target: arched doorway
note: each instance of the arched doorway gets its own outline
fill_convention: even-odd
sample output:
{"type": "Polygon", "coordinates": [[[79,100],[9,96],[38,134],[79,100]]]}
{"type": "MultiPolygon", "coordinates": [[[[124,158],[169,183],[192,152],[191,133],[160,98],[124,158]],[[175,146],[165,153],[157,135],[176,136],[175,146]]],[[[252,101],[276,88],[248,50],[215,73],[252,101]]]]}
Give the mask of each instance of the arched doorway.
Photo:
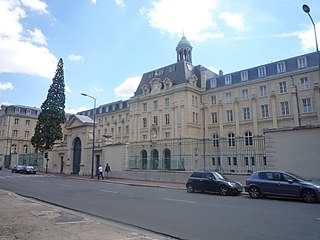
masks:
{"type": "Polygon", "coordinates": [[[171,169],[171,153],[169,149],[165,149],[164,152],[164,169],[167,170],[171,169]]]}
{"type": "Polygon", "coordinates": [[[147,156],[147,152],[146,150],[142,150],[141,153],[141,165],[142,163],[141,168],[143,169],[147,169],[148,163],[147,156]]]}
{"type": "Polygon", "coordinates": [[[151,153],[151,169],[156,170],[158,169],[159,165],[159,152],[155,149],[153,149],[151,153]]]}
{"type": "Polygon", "coordinates": [[[80,170],[81,154],[81,142],[80,138],[76,137],[74,141],[73,154],[73,174],[79,174],[80,170]]]}

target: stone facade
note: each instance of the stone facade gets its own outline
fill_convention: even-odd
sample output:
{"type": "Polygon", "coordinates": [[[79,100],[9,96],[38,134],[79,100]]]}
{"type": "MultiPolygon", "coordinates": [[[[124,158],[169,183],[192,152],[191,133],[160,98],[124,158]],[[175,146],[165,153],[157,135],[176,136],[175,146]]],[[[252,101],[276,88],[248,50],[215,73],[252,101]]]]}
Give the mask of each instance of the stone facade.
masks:
{"type": "Polygon", "coordinates": [[[100,163],[104,166],[108,162],[114,171],[132,170],[179,171],[208,170],[217,170],[227,173],[246,173],[271,167],[272,160],[266,155],[265,140],[265,131],[272,129],[320,124],[319,66],[316,53],[307,54],[231,73],[225,74],[220,70],[218,75],[202,65],[192,65],[192,46],[184,36],[176,47],[177,62],[143,74],[138,88],[130,99],[101,105],[96,108],[81,112],[71,117],[64,127],[64,140],[56,144],[50,156],[49,167],[51,171],[89,175],[93,165],[94,173],[100,163]],[[93,121],[94,115],[96,120],[95,127],[94,156],[92,160],[93,130],[93,121]]]}

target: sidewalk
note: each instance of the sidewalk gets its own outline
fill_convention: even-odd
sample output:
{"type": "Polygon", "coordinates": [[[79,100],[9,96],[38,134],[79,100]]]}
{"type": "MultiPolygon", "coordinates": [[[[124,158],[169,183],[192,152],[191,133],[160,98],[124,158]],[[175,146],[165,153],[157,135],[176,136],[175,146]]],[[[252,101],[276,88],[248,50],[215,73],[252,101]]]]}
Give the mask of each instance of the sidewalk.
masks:
{"type": "MultiPolygon", "coordinates": [[[[168,240],[173,238],[171,238],[136,228],[124,225],[85,214],[55,206],[32,199],[23,197],[8,191],[0,190],[0,240],[9,240],[13,239],[26,240],[88,240],[86,239],[95,240],[168,240]]],[[[185,189],[184,184],[155,182],[141,181],[122,179],[105,179],[100,181],[139,186],[147,186],[168,188],[181,189],[185,189]]],[[[56,174],[61,176],[93,181],[98,181],[96,178],[92,179],[89,177],[56,174]]]]}

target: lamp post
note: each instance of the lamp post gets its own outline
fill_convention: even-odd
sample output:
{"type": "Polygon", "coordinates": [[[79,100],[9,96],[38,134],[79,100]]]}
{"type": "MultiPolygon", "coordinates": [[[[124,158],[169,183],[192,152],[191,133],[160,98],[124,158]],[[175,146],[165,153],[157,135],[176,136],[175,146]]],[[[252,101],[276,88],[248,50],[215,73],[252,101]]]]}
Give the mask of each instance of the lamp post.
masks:
{"type": "Polygon", "coordinates": [[[91,178],[93,178],[94,166],[94,157],[95,141],[95,124],[96,108],[96,98],[93,97],[85,93],[81,93],[81,95],[91,98],[94,100],[93,118],[93,132],[92,149],[92,155],[91,172],[91,178]]]}
{"type": "Polygon", "coordinates": [[[310,14],[310,9],[308,5],[304,4],[302,7],[303,11],[308,14],[309,17],[312,23],[314,30],[315,40],[316,44],[317,60],[318,65],[318,69],[320,72],[320,67],[319,54],[318,45],[317,38],[316,27],[314,22],[310,14]]]}

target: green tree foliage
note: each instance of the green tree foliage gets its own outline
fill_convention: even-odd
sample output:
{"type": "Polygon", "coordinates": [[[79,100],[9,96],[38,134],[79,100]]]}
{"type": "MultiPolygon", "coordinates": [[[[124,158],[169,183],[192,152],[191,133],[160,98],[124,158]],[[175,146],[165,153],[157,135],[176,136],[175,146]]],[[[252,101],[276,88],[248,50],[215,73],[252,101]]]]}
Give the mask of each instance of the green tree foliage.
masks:
{"type": "Polygon", "coordinates": [[[56,140],[62,140],[63,135],[61,125],[66,121],[65,114],[65,89],[64,76],[63,61],[60,57],[55,75],[52,81],[53,81],[48,91],[46,100],[42,103],[41,110],[42,110],[38,117],[38,121],[35,129],[35,133],[31,140],[32,144],[37,152],[39,149],[40,151],[52,149],[53,145],[56,140]]]}

